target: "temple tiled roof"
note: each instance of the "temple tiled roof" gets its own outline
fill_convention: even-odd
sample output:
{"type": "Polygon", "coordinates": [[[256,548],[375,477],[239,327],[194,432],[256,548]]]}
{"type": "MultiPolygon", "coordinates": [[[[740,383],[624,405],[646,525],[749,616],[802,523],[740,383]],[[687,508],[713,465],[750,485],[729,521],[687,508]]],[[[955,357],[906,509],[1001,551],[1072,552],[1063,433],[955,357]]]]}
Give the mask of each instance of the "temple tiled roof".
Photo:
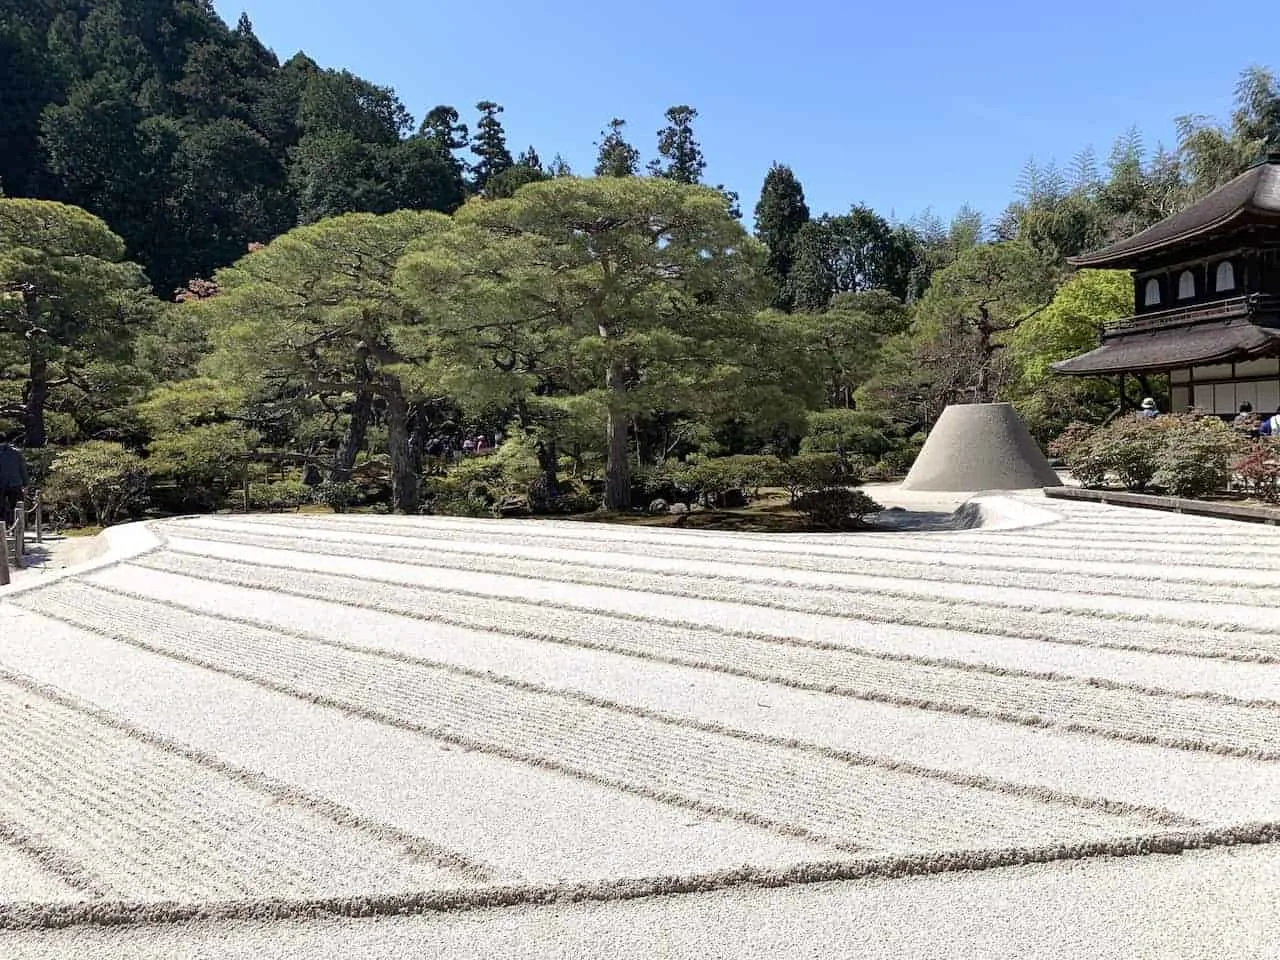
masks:
{"type": "Polygon", "coordinates": [[[1056,373],[1068,375],[1094,375],[1167,370],[1174,368],[1236,360],[1280,353],[1280,328],[1259,326],[1242,317],[1230,320],[1184,327],[1139,331],[1107,339],[1097,348],[1089,352],[1051,365],[1056,373]]]}
{"type": "Polygon", "coordinates": [[[1166,247],[1188,242],[1211,233],[1228,230],[1240,221],[1259,217],[1280,223],[1280,153],[1272,153],[1259,163],[1189,207],[1128,238],[1097,251],[1070,258],[1069,263],[1076,267],[1130,269],[1137,267],[1140,259],[1166,247]]]}

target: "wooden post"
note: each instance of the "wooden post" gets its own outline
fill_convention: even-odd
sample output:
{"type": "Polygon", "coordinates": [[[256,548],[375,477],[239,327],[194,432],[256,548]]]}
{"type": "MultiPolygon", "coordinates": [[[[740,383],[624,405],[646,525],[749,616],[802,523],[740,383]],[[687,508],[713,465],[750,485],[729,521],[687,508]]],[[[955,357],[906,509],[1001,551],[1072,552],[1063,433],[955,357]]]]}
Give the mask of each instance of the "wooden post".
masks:
{"type": "Polygon", "coordinates": [[[41,494],[38,490],[35,495],[34,512],[34,516],[36,539],[38,543],[43,543],[43,531],[42,522],[43,506],[41,494]]]}
{"type": "Polygon", "coordinates": [[[17,505],[15,520],[14,545],[14,569],[23,569],[25,565],[24,549],[26,504],[20,501],[17,505]]]}
{"type": "Polygon", "coordinates": [[[0,520],[0,586],[5,586],[10,584],[10,572],[8,556],[8,527],[1,518],[0,520]]]}

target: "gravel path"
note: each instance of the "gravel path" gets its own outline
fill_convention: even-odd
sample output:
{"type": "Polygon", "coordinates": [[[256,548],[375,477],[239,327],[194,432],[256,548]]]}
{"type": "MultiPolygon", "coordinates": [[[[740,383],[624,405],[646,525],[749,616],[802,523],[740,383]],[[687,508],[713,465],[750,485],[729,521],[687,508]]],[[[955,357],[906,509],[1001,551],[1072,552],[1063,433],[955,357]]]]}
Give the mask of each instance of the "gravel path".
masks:
{"type": "Polygon", "coordinates": [[[0,600],[0,956],[261,956],[410,956],[427,937],[456,957],[607,952],[621,956],[950,956],[989,907],[983,956],[1200,956],[1222,925],[1180,923],[1209,884],[1233,904],[1276,887],[1280,785],[1280,530],[1017,495],[1015,507],[1059,518],[1032,528],[779,537],[555,523],[372,517],[208,517],[152,524],[158,546],[0,600]],[[1120,909],[1146,886],[1167,890],[1168,903],[1120,909]],[[1087,930],[1054,939],[1052,929],[1087,916],[1087,930]]]}

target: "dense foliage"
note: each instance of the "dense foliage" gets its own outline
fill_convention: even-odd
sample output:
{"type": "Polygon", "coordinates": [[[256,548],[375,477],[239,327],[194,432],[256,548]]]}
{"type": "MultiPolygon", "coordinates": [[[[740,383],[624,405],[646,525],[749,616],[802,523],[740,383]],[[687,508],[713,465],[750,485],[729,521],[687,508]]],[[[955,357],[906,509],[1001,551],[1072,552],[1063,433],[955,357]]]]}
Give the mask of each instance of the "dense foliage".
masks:
{"type": "Polygon", "coordinates": [[[1178,497],[1201,497],[1227,491],[1234,485],[1262,500],[1275,501],[1280,483],[1280,444],[1272,438],[1252,436],[1252,432],[1213,417],[1182,415],[1148,419],[1128,416],[1097,427],[1075,422],[1051,445],[1051,452],[1062,457],[1076,479],[1088,487],[1118,485],[1137,493],[1152,488],[1178,497]]]}
{"type": "MultiPolygon", "coordinates": [[[[1219,186],[1280,140],[1280,92],[1267,70],[1245,71],[1227,124],[1184,117],[1175,149],[1147,152],[1135,132],[1120,138],[1104,164],[1083,152],[1068,171],[1028,164],[1015,200],[993,224],[965,208],[947,225],[928,214],[899,223],[855,202],[846,211],[811,212],[798,174],[782,162],[767,170],[748,235],[731,191],[702,183],[707,166],[692,105],[671,106],[645,160],[619,117],[599,137],[594,179],[573,178],[564,162],[508,145],[499,102],[479,102],[473,127],[449,104],[428,108],[418,122],[393,91],[297,54],[284,62],[258,41],[246,16],[228,28],[205,0],[0,1],[0,435],[16,435],[70,519],[105,521],[138,512],[302,505],[463,512],[644,507],[651,500],[721,504],[747,499],[762,486],[785,487],[816,516],[858,514],[849,489],[860,475],[891,476],[907,469],[931,423],[949,402],[1011,399],[1046,444],[1074,421],[1101,423],[1119,406],[1112,383],[1052,376],[1050,364],[1094,345],[1098,323],[1124,315],[1132,302],[1126,274],[1067,271],[1064,258],[1141,229],[1219,186]]],[[[1220,443],[1198,426],[1178,438],[1180,460],[1126,420],[1074,455],[1081,473],[1188,492],[1220,481],[1220,443]]],[[[1228,454],[1260,492],[1272,489],[1267,456],[1232,448],[1228,454]]],[[[1135,396],[1163,396],[1161,381],[1132,378],[1135,396]]]]}

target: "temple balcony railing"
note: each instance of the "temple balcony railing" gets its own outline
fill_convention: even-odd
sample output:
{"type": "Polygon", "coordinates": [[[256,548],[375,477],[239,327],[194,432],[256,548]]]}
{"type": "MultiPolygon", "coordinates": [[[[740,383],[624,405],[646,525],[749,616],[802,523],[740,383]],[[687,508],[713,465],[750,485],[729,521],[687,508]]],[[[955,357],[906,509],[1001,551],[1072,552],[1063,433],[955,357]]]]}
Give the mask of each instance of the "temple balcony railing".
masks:
{"type": "Polygon", "coordinates": [[[1242,316],[1251,316],[1261,314],[1280,314],[1280,297],[1268,294],[1253,293],[1224,299],[1181,306],[1150,312],[1103,324],[1103,337],[1173,327],[1188,326],[1196,323],[1226,320],[1242,316]]]}

